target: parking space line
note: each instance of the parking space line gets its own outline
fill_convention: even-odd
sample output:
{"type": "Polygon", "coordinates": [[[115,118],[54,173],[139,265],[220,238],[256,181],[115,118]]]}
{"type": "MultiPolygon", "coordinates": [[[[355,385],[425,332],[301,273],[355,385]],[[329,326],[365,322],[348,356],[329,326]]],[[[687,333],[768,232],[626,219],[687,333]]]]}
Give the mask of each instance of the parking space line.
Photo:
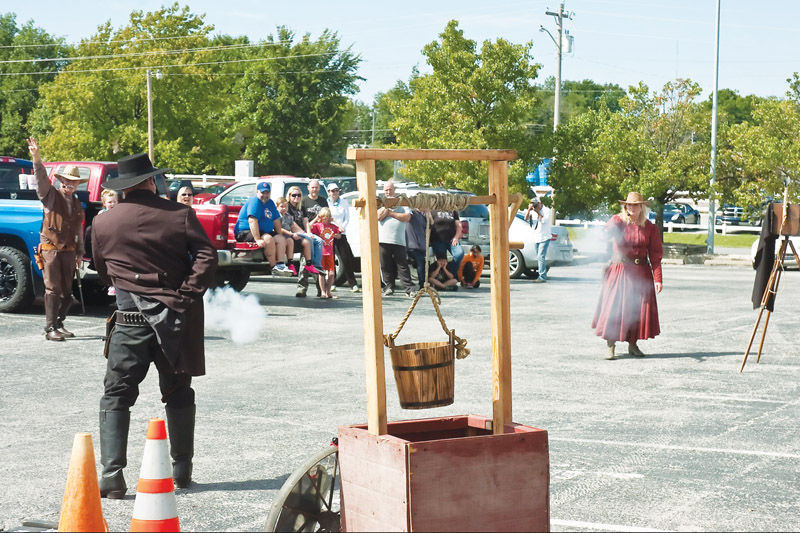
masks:
{"type": "Polygon", "coordinates": [[[551,527],[553,526],[572,527],[604,531],[635,532],[662,533],[668,532],[673,530],[665,530],[650,528],[631,526],[627,526],[616,524],[599,523],[579,521],[555,519],[551,518],[550,523],[551,527]]]}
{"type": "Polygon", "coordinates": [[[572,438],[554,438],[550,437],[549,442],[563,442],[582,443],[599,444],[615,446],[622,446],[668,450],[694,452],[717,453],[725,454],[770,457],[792,459],[800,459],[800,454],[757,450],[741,450],[721,448],[694,447],[674,445],[666,445],[651,443],[613,441],[607,440],[586,439],[572,438]]]}

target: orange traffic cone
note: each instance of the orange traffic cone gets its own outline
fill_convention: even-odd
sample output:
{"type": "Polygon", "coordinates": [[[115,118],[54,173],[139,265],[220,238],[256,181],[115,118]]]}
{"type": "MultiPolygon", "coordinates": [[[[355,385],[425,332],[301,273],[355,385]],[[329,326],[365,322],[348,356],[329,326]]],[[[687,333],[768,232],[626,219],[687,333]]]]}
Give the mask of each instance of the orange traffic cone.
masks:
{"type": "Polygon", "coordinates": [[[91,433],[77,433],[74,438],[73,446],[69,465],[66,485],[58,527],[58,531],[74,531],[79,532],[108,531],[108,526],[103,517],[91,433]]]}
{"type": "Polygon", "coordinates": [[[153,418],[149,423],[134,508],[130,531],[135,532],[155,532],[180,531],[174,487],[173,476],[168,447],[166,429],[164,420],[160,418],[153,418]]]}

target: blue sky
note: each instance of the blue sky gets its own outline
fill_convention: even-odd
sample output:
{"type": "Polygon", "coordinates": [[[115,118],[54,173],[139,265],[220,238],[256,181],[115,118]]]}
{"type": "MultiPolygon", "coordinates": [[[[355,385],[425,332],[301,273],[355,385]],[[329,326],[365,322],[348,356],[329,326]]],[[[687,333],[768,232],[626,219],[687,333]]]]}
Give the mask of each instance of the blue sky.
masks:
{"type": "MultiPolygon", "coordinates": [[[[406,81],[414,65],[427,72],[421,48],[436,38],[450,19],[458,20],[467,37],[479,42],[500,37],[519,43],[532,40],[534,60],[542,64],[538,81],[555,74],[555,47],[547,34],[538,31],[541,24],[555,34],[555,21],[543,12],[558,9],[558,1],[520,0],[442,0],[389,2],[344,0],[314,1],[197,0],[183,3],[196,13],[203,13],[219,34],[247,35],[254,40],[262,39],[280,25],[286,25],[298,34],[309,33],[315,37],[326,27],[339,33],[344,45],[348,45],[363,58],[359,73],[364,78],[358,98],[369,103],[377,92],[389,90],[399,78],[406,81]]],[[[715,0],[662,0],[650,1],[618,0],[568,0],[564,7],[576,15],[564,25],[576,39],[573,54],[565,55],[562,68],[564,79],[577,80],[585,78],[627,86],[643,81],[654,89],[677,77],[688,77],[699,83],[707,96],[713,88],[715,0]]],[[[788,86],[785,80],[800,67],[800,2],[722,0],[719,87],[762,96],[783,96],[788,86]]],[[[52,34],[66,38],[70,43],[91,36],[99,25],[109,20],[116,29],[125,25],[132,9],[157,10],[166,2],[147,0],[128,2],[113,0],[35,0],[3,5],[0,12],[15,12],[18,24],[30,20],[52,34]]]]}

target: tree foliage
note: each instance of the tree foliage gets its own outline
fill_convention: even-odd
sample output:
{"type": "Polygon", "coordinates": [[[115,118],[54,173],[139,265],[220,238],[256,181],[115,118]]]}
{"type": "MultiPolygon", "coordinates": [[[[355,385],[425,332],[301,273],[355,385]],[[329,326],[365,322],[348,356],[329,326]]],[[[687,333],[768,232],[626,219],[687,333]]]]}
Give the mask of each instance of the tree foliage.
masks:
{"type": "Polygon", "coordinates": [[[58,59],[66,56],[67,50],[61,39],[56,39],[29,22],[21,26],[17,25],[15,14],[0,15],[0,74],[0,124],[0,154],[25,158],[29,156],[25,139],[29,136],[28,123],[30,115],[37,105],[40,86],[53,80],[62,64],[58,59]],[[32,61],[40,58],[51,58],[55,61],[32,61]]]}
{"type": "Polygon", "coordinates": [[[242,157],[255,160],[262,173],[291,173],[309,175],[323,170],[346,146],[345,132],[352,123],[353,107],[347,96],[356,93],[358,77],[356,71],[360,58],[348,49],[341,50],[338,34],[325,30],[316,41],[308,33],[296,42],[294,33],[285,27],[279,27],[276,36],[270,35],[258,52],[258,56],[269,60],[250,62],[245,68],[245,75],[238,80],[234,89],[236,99],[226,111],[226,123],[229,133],[242,138],[244,143],[242,157]]]}
{"type": "Polygon", "coordinates": [[[601,205],[614,205],[631,190],[638,190],[646,197],[653,197],[659,205],[673,199],[676,192],[687,191],[694,196],[704,196],[708,190],[709,164],[709,117],[695,101],[700,92],[699,86],[689,80],[680,79],[666,84],[660,92],[652,94],[645,84],[630,88],[627,96],[620,101],[621,110],[615,114],[606,109],[590,110],[559,128],[555,135],[556,161],[552,173],[552,184],[558,192],[556,199],[561,212],[588,210],[601,205]]]}
{"type": "Polygon", "coordinates": [[[42,138],[43,151],[52,159],[118,159],[121,155],[147,151],[147,111],[146,70],[161,71],[163,79],[152,76],[152,97],[155,163],[171,167],[180,172],[213,172],[231,168],[236,149],[225,136],[218,117],[224,108],[225,101],[220,79],[212,74],[209,63],[216,60],[209,48],[209,34],[213,27],[206,25],[203,18],[176,4],[151,13],[132,12],[127,26],[115,31],[108,22],[101,25],[96,33],[76,46],[72,54],[73,58],[52,83],[42,88],[42,100],[33,127],[42,138]]]}
{"type": "MultiPolygon", "coordinates": [[[[396,91],[385,96],[389,111],[395,117],[389,124],[395,130],[399,146],[419,148],[467,148],[471,149],[508,148],[518,150],[520,159],[512,163],[509,174],[512,188],[526,190],[524,176],[532,156],[531,144],[523,120],[531,113],[535,99],[535,89],[531,81],[536,77],[539,66],[533,62],[530,53],[532,43],[514,44],[503,39],[483,42],[479,52],[476,42],[465,38],[456,21],[450,21],[440,36],[440,40],[425,45],[423,52],[432,73],[412,76],[408,84],[408,91],[396,91]]],[[[470,162],[421,162],[410,162],[404,171],[406,176],[419,182],[449,187],[459,187],[479,193],[487,191],[487,166],[470,162]]]]}
{"type": "Polygon", "coordinates": [[[743,206],[756,208],[769,198],[781,199],[784,187],[783,180],[784,174],[792,178],[790,189],[792,200],[797,198],[800,174],[800,109],[797,103],[791,100],[763,100],[755,105],[752,115],[752,121],[735,125],[731,128],[726,150],[722,153],[725,171],[717,182],[723,197],[743,206]]]}

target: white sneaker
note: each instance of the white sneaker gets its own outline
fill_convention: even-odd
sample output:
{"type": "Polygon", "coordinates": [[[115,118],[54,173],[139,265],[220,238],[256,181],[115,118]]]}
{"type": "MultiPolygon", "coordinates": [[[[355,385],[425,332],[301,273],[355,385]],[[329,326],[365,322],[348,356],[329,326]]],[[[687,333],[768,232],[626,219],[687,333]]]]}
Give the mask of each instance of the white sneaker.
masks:
{"type": "Polygon", "coordinates": [[[285,264],[281,263],[272,268],[272,274],[278,276],[293,276],[291,271],[285,264]]]}
{"type": "Polygon", "coordinates": [[[361,290],[358,285],[354,285],[351,289],[351,290],[353,293],[357,293],[361,291],[361,290]]]}
{"type": "Polygon", "coordinates": [[[335,292],[336,290],[336,285],[333,285],[331,288],[331,292],[335,292]]]}

